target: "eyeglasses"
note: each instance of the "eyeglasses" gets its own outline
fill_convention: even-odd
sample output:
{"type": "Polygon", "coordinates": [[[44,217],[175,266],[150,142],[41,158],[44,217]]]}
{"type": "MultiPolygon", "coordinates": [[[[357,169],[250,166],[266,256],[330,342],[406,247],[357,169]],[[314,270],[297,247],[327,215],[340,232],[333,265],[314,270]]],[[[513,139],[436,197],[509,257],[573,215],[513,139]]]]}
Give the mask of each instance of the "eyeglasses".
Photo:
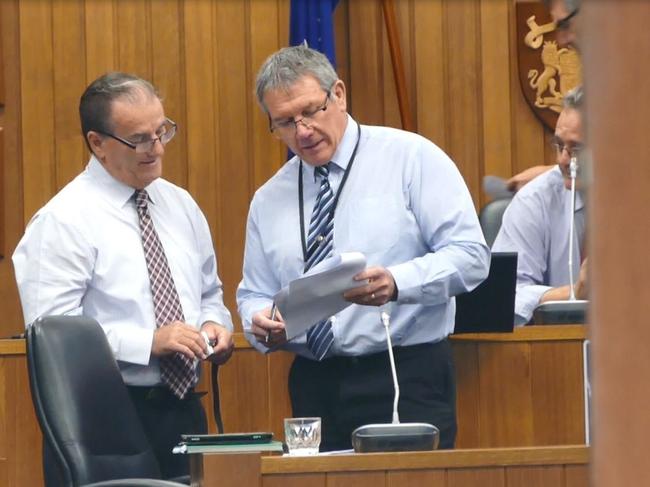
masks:
{"type": "Polygon", "coordinates": [[[175,136],[177,129],[177,124],[170,119],[167,118],[158,132],[158,137],[136,142],[129,141],[110,133],[98,131],[96,132],[109,137],[135,150],[136,153],[146,153],[151,151],[154,147],[156,142],[159,141],[164,146],[175,136]]]}
{"type": "Polygon", "coordinates": [[[565,31],[569,30],[571,24],[571,20],[579,13],[579,8],[573,9],[573,11],[563,18],[556,21],[555,24],[557,31],[565,31]]]}
{"type": "Polygon", "coordinates": [[[568,145],[560,140],[553,140],[550,145],[555,149],[558,156],[559,156],[566,150],[570,158],[571,157],[578,157],[580,153],[584,148],[584,145],[579,143],[573,143],[572,145],[568,145]]]}
{"type": "Polygon", "coordinates": [[[318,114],[327,110],[329,100],[331,92],[327,91],[324,103],[312,110],[306,110],[302,112],[302,117],[298,119],[292,118],[273,122],[269,116],[269,129],[276,137],[291,136],[297,131],[298,124],[301,124],[307,128],[311,128],[318,114]]]}

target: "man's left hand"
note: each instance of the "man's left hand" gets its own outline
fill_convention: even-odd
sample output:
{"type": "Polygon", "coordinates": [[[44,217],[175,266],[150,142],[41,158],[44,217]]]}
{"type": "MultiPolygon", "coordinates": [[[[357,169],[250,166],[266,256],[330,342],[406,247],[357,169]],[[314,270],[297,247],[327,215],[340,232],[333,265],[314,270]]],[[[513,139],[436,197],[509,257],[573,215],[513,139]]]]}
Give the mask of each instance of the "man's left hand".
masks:
{"type": "Polygon", "coordinates": [[[234,344],[231,331],[222,326],[221,326],[214,322],[208,321],[201,326],[201,331],[206,333],[210,342],[213,347],[214,353],[210,355],[207,359],[216,364],[224,364],[230,357],[234,348],[234,344]]]}
{"type": "Polygon", "coordinates": [[[349,301],[361,305],[380,306],[396,298],[396,285],[393,276],[386,268],[380,267],[370,267],[353,277],[355,281],[366,281],[366,284],[357,288],[350,290],[343,294],[344,298],[349,301]]]}

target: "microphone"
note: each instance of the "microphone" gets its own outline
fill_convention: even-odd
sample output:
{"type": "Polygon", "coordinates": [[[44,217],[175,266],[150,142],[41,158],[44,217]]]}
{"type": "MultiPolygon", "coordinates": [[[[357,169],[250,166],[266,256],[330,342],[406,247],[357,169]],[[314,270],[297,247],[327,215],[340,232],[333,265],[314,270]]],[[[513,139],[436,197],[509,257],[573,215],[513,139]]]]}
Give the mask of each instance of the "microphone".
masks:
{"type": "Polygon", "coordinates": [[[356,453],[399,451],[423,451],[434,450],[438,447],[439,439],[439,430],[436,426],[426,423],[400,423],[398,411],[399,393],[399,388],[394,357],[389,329],[390,321],[390,315],[385,311],[381,311],[380,316],[385,330],[394,389],[394,397],[392,417],[392,423],[384,424],[369,424],[358,427],[352,433],[352,444],[356,453]]]}
{"type": "Polygon", "coordinates": [[[585,323],[588,300],[577,300],[575,294],[575,286],[573,268],[573,252],[575,233],[575,206],[576,182],[578,166],[576,156],[571,156],[569,167],[569,175],[571,182],[571,200],[568,265],[570,294],[568,301],[548,301],[539,305],[534,311],[533,316],[533,322],[536,324],[581,324],[585,323]]]}

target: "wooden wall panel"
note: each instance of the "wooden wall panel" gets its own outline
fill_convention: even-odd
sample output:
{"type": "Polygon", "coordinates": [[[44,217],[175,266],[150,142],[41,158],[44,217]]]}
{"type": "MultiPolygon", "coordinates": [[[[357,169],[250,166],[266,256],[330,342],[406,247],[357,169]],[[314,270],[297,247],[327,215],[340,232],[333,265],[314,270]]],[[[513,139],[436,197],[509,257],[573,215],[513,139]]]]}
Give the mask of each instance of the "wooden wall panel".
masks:
{"type": "Polygon", "coordinates": [[[22,162],[20,93],[21,93],[20,73],[11,61],[19,58],[20,48],[18,14],[18,0],[0,2],[0,40],[3,44],[4,80],[6,98],[4,107],[0,112],[0,124],[2,128],[3,140],[2,157],[4,164],[2,168],[3,174],[3,184],[0,188],[0,197],[4,210],[0,224],[3,228],[4,240],[0,253],[5,256],[0,259],[0,307],[3,313],[3,319],[0,325],[0,336],[5,337],[18,333],[24,329],[11,260],[11,254],[24,229],[22,162]]]}
{"type": "Polygon", "coordinates": [[[151,79],[151,16],[148,10],[150,2],[146,0],[120,0],[113,3],[116,14],[116,31],[118,63],[117,68],[122,71],[136,74],[146,79],[151,79]]]}
{"type": "Polygon", "coordinates": [[[54,3],[52,7],[53,66],[62,66],[67,65],[67,69],[54,69],[54,139],[56,170],[56,187],[61,188],[78,174],[84,166],[87,158],[87,153],[81,132],[79,118],[79,98],[86,86],[85,74],[86,74],[83,20],[84,16],[83,4],[82,0],[69,0],[71,1],[54,3]],[[79,61],[74,63],[68,63],[71,58],[79,61]]]}
{"type": "MultiPolygon", "coordinates": [[[[252,171],[249,165],[252,153],[249,142],[249,108],[252,108],[252,70],[242,53],[241,46],[246,46],[247,38],[247,26],[245,2],[215,2],[215,32],[230,32],[227,36],[215,36],[216,54],[216,87],[218,100],[224,100],[219,105],[219,141],[217,161],[218,177],[217,181],[218,211],[218,220],[213,229],[216,234],[216,242],[219,249],[228,248],[229,252],[228,258],[220,260],[220,276],[227,283],[238,283],[242,277],[243,244],[245,237],[245,226],[249,203],[252,195],[251,188],[252,171]]],[[[234,286],[230,286],[226,295],[226,304],[232,311],[237,309],[234,294],[234,286]]]]}
{"type": "Polygon", "coordinates": [[[20,71],[22,92],[20,108],[22,119],[23,151],[24,213],[25,223],[56,192],[56,168],[53,142],[54,138],[54,103],[52,25],[52,2],[45,0],[35,0],[20,3],[19,27],[20,31],[20,71]]]}
{"type": "Polygon", "coordinates": [[[150,2],[151,14],[151,59],[151,79],[162,95],[166,115],[178,124],[179,130],[173,141],[165,147],[165,155],[163,173],[165,178],[182,187],[187,187],[188,160],[187,155],[187,128],[185,106],[185,77],[178,75],[184,71],[183,40],[184,35],[181,4],[178,0],[158,0],[150,2]]]}
{"type": "Polygon", "coordinates": [[[411,95],[415,102],[415,121],[419,133],[443,148],[448,147],[447,129],[445,121],[448,100],[445,91],[446,70],[445,59],[444,30],[442,0],[414,0],[414,26],[413,30],[415,78],[416,90],[411,95]]]}
{"type": "Polygon", "coordinates": [[[447,78],[446,95],[449,103],[447,117],[449,144],[447,151],[461,171],[474,198],[475,205],[479,206],[482,171],[482,130],[480,118],[476,114],[481,112],[481,85],[480,78],[481,62],[479,45],[480,3],[476,0],[467,0],[459,2],[445,2],[443,13],[445,19],[447,78]]]}
{"type": "Polygon", "coordinates": [[[107,71],[117,69],[118,54],[117,45],[115,9],[112,0],[85,0],[85,8],[84,12],[85,24],[86,70],[86,85],[107,71]]]}
{"type": "Polygon", "coordinates": [[[508,29],[509,21],[508,12],[509,0],[481,1],[480,19],[481,25],[481,70],[483,154],[483,173],[507,177],[511,175],[512,146],[510,142],[512,122],[511,113],[511,91],[509,71],[510,57],[503,54],[508,51],[509,42],[508,29]]]}

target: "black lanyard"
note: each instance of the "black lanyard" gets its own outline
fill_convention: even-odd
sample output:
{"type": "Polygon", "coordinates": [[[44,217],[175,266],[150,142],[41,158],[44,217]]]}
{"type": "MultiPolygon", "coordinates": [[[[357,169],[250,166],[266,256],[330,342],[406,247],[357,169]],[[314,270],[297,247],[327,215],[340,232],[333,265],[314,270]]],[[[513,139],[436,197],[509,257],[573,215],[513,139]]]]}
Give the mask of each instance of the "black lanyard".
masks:
{"type": "MultiPolygon", "coordinates": [[[[303,162],[301,159],[298,174],[299,204],[300,231],[302,247],[303,259],[306,264],[308,257],[308,252],[305,234],[304,209],[303,192],[303,162]]],[[[343,177],[336,194],[330,212],[330,219],[333,220],[335,211],[338,203],[339,197],[346,182],[355,159],[359,144],[361,131],[359,123],[357,121],[357,140],[349,160],[343,177]]]]}

